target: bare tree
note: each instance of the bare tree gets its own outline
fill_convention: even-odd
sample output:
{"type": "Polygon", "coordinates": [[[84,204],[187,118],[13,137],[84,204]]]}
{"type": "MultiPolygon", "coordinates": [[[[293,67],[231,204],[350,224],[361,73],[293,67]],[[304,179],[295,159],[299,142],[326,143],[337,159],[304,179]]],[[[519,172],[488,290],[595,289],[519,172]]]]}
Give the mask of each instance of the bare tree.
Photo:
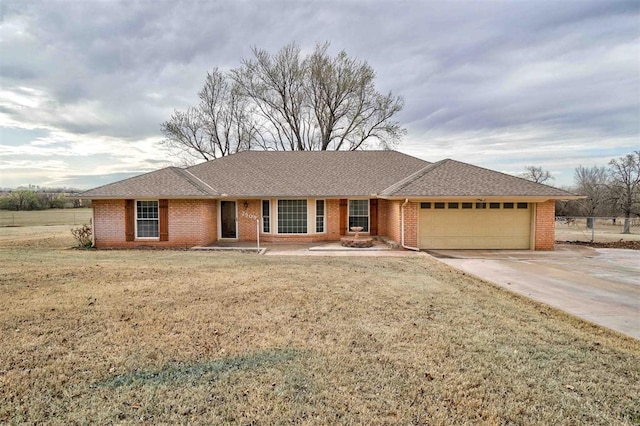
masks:
{"type": "Polygon", "coordinates": [[[203,121],[201,112],[197,108],[189,107],[185,112],[174,110],[174,112],[169,120],[161,124],[161,130],[165,138],[162,143],[169,148],[176,149],[185,154],[204,159],[206,161],[216,157],[215,156],[205,138],[203,121]]]}
{"type": "Polygon", "coordinates": [[[520,175],[523,178],[529,180],[533,182],[542,184],[547,182],[551,183],[554,179],[549,171],[545,170],[541,167],[537,166],[531,166],[525,166],[525,172],[520,175]]]}
{"type": "Polygon", "coordinates": [[[240,93],[254,103],[261,119],[265,122],[265,139],[271,139],[274,149],[291,150],[306,150],[311,148],[305,145],[306,135],[311,131],[304,106],[305,65],[300,57],[300,48],[295,44],[290,44],[282,48],[277,54],[273,55],[263,49],[252,48],[254,58],[243,60],[241,67],[231,71],[231,76],[238,86],[240,93]]]}
{"type": "Polygon", "coordinates": [[[162,142],[168,147],[180,150],[188,156],[208,160],[231,154],[243,150],[251,149],[256,137],[256,128],[249,114],[247,101],[239,95],[238,90],[220,70],[215,69],[207,73],[205,84],[199,93],[200,103],[197,107],[190,107],[185,112],[175,111],[169,120],[161,124],[161,130],[166,139],[162,142]]]}
{"type": "Polygon", "coordinates": [[[610,199],[608,185],[608,172],[606,168],[597,166],[587,167],[580,166],[575,169],[574,178],[577,193],[587,196],[586,198],[578,201],[577,204],[582,212],[587,218],[587,225],[589,228],[593,227],[593,218],[605,213],[607,203],[610,199]]]}
{"type": "Polygon", "coordinates": [[[184,112],[176,111],[168,121],[161,124],[165,145],[201,159],[207,160],[245,150],[257,149],[272,150],[352,150],[368,148],[375,145],[386,149],[395,145],[406,132],[399,123],[391,119],[403,108],[403,99],[390,93],[381,95],[374,87],[375,72],[365,61],[351,58],[343,51],[333,57],[328,54],[329,43],[319,44],[312,53],[304,57],[299,46],[293,42],[274,54],[256,48],[252,48],[253,58],[242,60],[241,66],[225,74],[216,69],[208,73],[203,89],[199,92],[200,104],[184,112]]]}
{"type": "Polygon", "coordinates": [[[248,112],[249,108],[247,100],[240,96],[238,89],[218,69],[214,69],[211,73],[207,73],[205,85],[199,93],[200,103],[199,107],[204,132],[212,150],[213,157],[224,156],[245,150],[250,150],[254,142],[257,129],[248,112]]]}
{"type": "Polygon", "coordinates": [[[624,225],[623,234],[630,234],[630,219],[632,214],[640,214],[640,151],[636,151],[618,159],[613,159],[609,162],[611,183],[610,186],[618,207],[624,214],[625,218],[624,225]]]}
{"type": "Polygon", "coordinates": [[[390,93],[383,95],[377,92],[374,85],[375,72],[366,61],[350,58],[343,50],[333,59],[327,53],[330,44],[317,45],[313,54],[306,59],[306,68],[308,73],[307,96],[308,101],[313,110],[313,114],[320,139],[312,144],[317,149],[323,150],[332,149],[338,150],[343,149],[353,150],[360,149],[369,140],[375,140],[384,147],[390,147],[401,138],[404,131],[397,122],[390,119],[403,108],[403,99],[390,93]]]}

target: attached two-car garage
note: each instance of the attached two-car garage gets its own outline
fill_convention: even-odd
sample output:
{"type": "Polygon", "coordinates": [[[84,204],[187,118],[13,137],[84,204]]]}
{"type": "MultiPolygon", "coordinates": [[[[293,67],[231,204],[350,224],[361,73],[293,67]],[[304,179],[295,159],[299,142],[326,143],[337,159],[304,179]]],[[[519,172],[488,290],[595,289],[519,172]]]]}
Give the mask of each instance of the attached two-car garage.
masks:
{"type": "Polygon", "coordinates": [[[421,202],[418,220],[418,246],[422,249],[530,249],[531,242],[532,204],[525,202],[421,202]]]}

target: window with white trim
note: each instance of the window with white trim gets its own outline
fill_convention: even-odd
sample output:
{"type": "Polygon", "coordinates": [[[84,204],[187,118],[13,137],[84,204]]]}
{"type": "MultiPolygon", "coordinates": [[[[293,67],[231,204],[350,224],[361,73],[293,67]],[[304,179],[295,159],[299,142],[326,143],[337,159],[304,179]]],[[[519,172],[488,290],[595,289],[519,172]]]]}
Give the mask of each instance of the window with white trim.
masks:
{"type": "Polygon", "coordinates": [[[325,233],[325,204],[324,200],[316,200],[316,233],[325,233]]]}
{"type": "Polygon", "coordinates": [[[369,200],[349,200],[348,213],[348,228],[350,231],[352,227],[362,227],[362,232],[369,232],[369,200]]]}
{"type": "Polygon", "coordinates": [[[145,200],[143,201],[136,201],[136,238],[159,238],[159,201],[149,201],[145,200]]]}
{"type": "Polygon", "coordinates": [[[262,200],[262,217],[263,233],[270,233],[270,200],[262,200]]]}
{"type": "Polygon", "coordinates": [[[278,207],[277,218],[278,228],[277,232],[280,234],[307,234],[307,200],[278,200],[278,207]]]}

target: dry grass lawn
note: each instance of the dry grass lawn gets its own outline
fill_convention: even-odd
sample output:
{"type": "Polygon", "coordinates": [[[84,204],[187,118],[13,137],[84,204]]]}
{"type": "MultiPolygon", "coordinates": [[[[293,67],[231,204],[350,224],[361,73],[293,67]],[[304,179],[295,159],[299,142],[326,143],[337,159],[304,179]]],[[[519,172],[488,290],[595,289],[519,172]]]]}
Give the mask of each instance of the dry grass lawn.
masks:
{"type": "Polygon", "coordinates": [[[640,342],[581,321],[468,276],[427,258],[269,257],[247,254],[170,251],[99,251],[67,249],[73,242],[66,226],[22,229],[24,236],[0,228],[0,423],[83,424],[87,423],[378,424],[640,424],[640,342]]]}
{"type": "Polygon", "coordinates": [[[78,208],[76,209],[52,209],[32,211],[16,211],[0,210],[0,227],[20,226],[61,225],[80,225],[91,222],[92,214],[92,208],[78,208]]]}

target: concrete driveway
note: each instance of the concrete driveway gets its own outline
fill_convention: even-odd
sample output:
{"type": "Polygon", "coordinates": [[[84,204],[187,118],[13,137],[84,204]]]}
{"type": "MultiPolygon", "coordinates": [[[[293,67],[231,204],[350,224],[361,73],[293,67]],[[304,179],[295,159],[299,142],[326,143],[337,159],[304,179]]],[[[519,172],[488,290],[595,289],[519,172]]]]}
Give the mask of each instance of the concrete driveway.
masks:
{"type": "Polygon", "coordinates": [[[555,252],[473,250],[437,250],[430,253],[446,264],[541,302],[545,303],[592,322],[640,339],[640,251],[617,249],[593,249],[585,246],[557,245],[555,252]]]}

